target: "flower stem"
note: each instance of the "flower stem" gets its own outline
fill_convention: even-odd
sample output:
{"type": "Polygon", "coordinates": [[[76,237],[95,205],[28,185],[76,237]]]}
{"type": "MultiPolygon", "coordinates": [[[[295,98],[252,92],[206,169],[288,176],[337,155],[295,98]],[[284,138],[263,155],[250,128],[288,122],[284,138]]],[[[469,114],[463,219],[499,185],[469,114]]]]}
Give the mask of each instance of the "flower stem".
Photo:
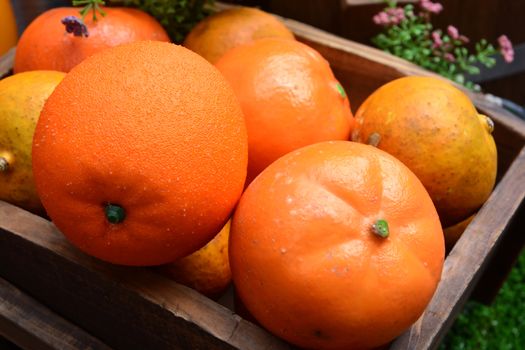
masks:
{"type": "Polygon", "coordinates": [[[73,6],[84,6],[80,11],[83,21],[88,12],[92,10],[93,16],[93,21],[97,21],[98,20],[97,15],[97,11],[101,16],[105,16],[106,14],[104,10],[100,7],[105,5],[105,1],[103,0],[73,0],[72,2],[73,6]]]}

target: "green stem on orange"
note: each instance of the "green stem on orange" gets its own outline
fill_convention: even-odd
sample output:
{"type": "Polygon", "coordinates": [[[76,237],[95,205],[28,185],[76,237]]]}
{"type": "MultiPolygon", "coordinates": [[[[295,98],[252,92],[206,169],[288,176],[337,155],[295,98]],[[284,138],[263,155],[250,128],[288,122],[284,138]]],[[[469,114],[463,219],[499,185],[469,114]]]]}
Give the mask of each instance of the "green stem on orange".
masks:
{"type": "Polygon", "coordinates": [[[339,93],[343,99],[346,99],[347,97],[346,93],[344,89],[340,83],[337,83],[336,88],[339,93]]]}
{"type": "Polygon", "coordinates": [[[105,207],[104,210],[106,218],[110,223],[115,224],[121,223],[125,219],[126,215],[124,208],[119,205],[115,204],[108,203],[105,207]]]}
{"type": "Polygon", "coordinates": [[[389,235],[389,229],[387,221],[383,219],[378,219],[372,226],[372,232],[382,238],[387,238],[389,235]]]}
{"type": "Polygon", "coordinates": [[[102,17],[106,15],[105,11],[101,8],[101,6],[105,6],[105,1],[103,0],[73,0],[72,2],[73,6],[84,6],[80,11],[81,16],[83,21],[88,12],[92,10],[93,14],[93,21],[97,21],[97,11],[102,17]]]}
{"type": "Polygon", "coordinates": [[[9,168],[9,163],[7,159],[3,157],[0,157],[0,172],[7,172],[7,171],[9,168]]]}

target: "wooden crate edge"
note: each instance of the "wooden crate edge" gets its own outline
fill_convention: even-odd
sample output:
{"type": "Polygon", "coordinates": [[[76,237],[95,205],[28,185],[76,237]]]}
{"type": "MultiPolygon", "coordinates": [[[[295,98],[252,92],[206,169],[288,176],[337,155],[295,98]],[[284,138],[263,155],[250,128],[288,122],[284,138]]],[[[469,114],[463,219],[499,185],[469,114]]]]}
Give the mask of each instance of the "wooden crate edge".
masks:
{"type": "Polygon", "coordinates": [[[491,195],[445,260],[441,281],[430,303],[421,317],[406,333],[396,339],[389,350],[416,349],[434,349],[438,347],[441,340],[470,294],[487,263],[487,259],[493,252],[508,225],[525,198],[525,187],[521,185],[525,182],[525,147],[524,147],[491,195]]]}

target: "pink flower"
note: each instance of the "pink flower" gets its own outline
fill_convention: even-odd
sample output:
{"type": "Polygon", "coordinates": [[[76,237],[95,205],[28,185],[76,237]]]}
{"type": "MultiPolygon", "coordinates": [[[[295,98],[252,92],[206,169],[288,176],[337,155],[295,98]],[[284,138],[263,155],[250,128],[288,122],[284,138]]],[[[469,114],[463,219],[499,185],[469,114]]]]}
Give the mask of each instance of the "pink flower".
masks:
{"type": "Polygon", "coordinates": [[[498,42],[500,46],[500,50],[503,57],[506,62],[509,63],[513,61],[514,59],[514,51],[512,43],[506,35],[503,35],[498,38],[498,42]]]}
{"type": "Polygon", "coordinates": [[[388,14],[385,12],[380,12],[374,16],[373,19],[374,23],[378,24],[379,25],[387,25],[390,23],[388,14]]]}
{"type": "Polygon", "coordinates": [[[380,12],[373,17],[373,20],[375,24],[386,26],[391,25],[395,25],[406,19],[404,11],[402,8],[390,8],[385,11],[380,12]]]}
{"type": "Polygon", "coordinates": [[[450,37],[455,40],[459,39],[459,33],[457,28],[451,25],[449,25],[447,29],[447,31],[450,37]]]}
{"type": "Polygon", "coordinates": [[[443,57],[444,57],[444,59],[450,62],[455,62],[455,58],[453,54],[449,53],[445,53],[443,57]]]}
{"type": "Polygon", "coordinates": [[[443,6],[439,3],[434,3],[430,0],[420,0],[419,4],[422,9],[430,13],[438,14],[439,13],[443,10],[443,6]]]}
{"type": "Polygon", "coordinates": [[[462,42],[465,43],[469,43],[470,39],[467,37],[463,35],[460,35],[458,39],[462,42]]]}
{"type": "Polygon", "coordinates": [[[405,16],[404,10],[401,8],[390,8],[386,11],[390,18],[390,22],[393,24],[397,24],[406,19],[405,16]]]}
{"type": "Polygon", "coordinates": [[[433,42],[433,48],[438,48],[442,46],[443,44],[443,42],[441,38],[441,33],[438,31],[433,31],[431,34],[431,35],[433,42]]]}

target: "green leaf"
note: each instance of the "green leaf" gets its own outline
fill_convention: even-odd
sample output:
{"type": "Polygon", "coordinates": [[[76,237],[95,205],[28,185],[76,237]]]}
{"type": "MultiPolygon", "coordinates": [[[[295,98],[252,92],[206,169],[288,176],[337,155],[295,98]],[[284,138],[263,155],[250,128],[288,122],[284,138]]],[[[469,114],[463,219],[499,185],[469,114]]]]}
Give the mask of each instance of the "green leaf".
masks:
{"type": "Polygon", "coordinates": [[[181,43],[192,28],[203,18],[210,14],[209,6],[214,4],[214,0],[123,0],[126,6],[136,7],[150,14],[158,20],[168,33],[172,41],[177,43],[181,43]]]}

